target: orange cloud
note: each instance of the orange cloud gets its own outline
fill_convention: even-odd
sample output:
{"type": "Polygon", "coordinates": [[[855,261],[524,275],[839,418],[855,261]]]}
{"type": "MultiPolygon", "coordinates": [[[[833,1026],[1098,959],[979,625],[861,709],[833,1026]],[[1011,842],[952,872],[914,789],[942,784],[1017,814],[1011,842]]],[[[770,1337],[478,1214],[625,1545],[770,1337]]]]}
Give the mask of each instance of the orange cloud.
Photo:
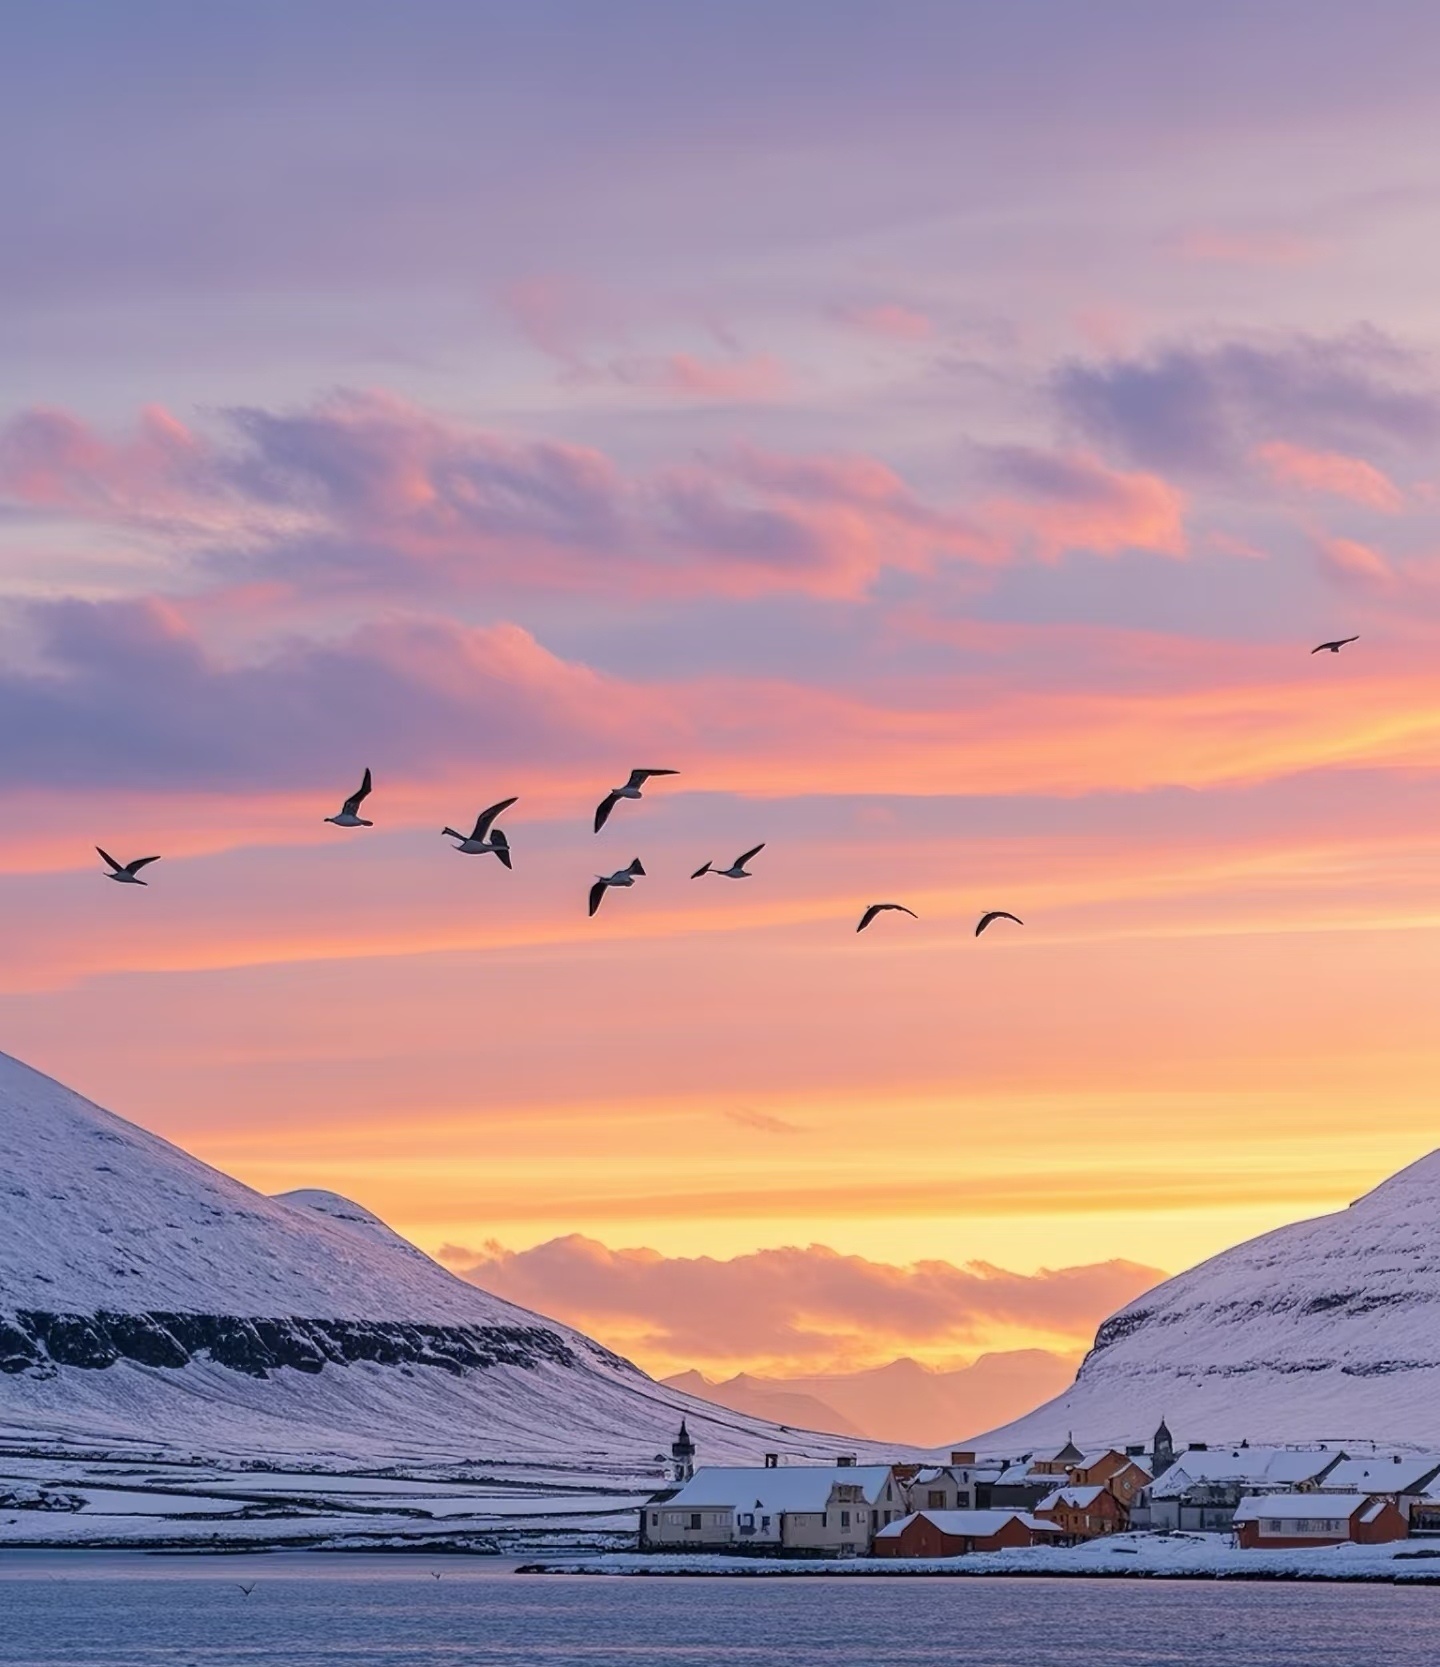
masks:
{"type": "Polygon", "coordinates": [[[1256,446],[1253,456],[1277,484],[1296,487],[1307,492],[1338,497],[1389,514],[1398,513],[1404,506],[1404,494],[1383,472],[1365,460],[1334,452],[1319,452],[1278,440],[1256,446]]]}
{"type": "Polygon", "coordinates": [[[477,1252],[448,1245],[441,1254],[469,1280],[514,1302],[579,1326],[637,1357],[652,1372],[685,1366],[762,1370],[846,1370],[878,1364],[904,1352],[939,1357],[978,1353],[993,1345],[1075,1347],[1088,1342],[1101,1318],[1164,1278],[1160,1270],[1121,1260],[1021,1275],[979,1261],[960,1266],[938,1260],[900,1266],[840,1254],[820,1244],[769,1249],[722,1260],[709,1257],[665,1257],[649,1249],[613,1249],[575,1233],[518,1253],[493,1242],[477,1252]]]}

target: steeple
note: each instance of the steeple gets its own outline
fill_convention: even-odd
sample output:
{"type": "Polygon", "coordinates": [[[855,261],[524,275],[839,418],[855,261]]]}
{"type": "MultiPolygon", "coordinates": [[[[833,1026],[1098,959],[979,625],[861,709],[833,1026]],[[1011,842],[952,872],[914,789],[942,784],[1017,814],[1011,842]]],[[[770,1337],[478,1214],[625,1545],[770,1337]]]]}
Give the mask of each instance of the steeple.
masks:
{"type": "Polygon", "coordinates": [[[1153,1437],[1152,1466],[1152,1475],[1157,1477],[1174,1462],[1174,1443],[1173,1438],[1163,1415],[1153,1437]]]}
{"type": "Polygon", "coordinates": [[[679,1432],[671,1448],[675,1482],[682,1483],[693,1478],[696,1447],[689,1433],[683,1417],[679,1432]]]}

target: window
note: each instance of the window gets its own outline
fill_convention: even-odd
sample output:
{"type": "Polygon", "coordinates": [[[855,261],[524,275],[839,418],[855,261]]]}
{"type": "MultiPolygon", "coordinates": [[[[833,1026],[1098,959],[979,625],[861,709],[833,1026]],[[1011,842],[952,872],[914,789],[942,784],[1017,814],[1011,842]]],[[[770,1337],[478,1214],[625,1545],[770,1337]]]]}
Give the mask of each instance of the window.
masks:
{"type": "Polygon", "coordinates": [[[1284,1526],[1283,1522],[1279,1519],[1267,1519],[1264,1526],[1266,1531],[1273,1534],[1278,1534],[1283,1532],[1284,1526]]]}
{"type": "Polygon", "coordinates": [[[851,1512],[843,1509],[840,1513],[840,1525],[842,1529],[848,1529],[851,1525],[851,1512]]]}
{"type": "Polygon", "coordinates": [[[692,1530],[699,1530],[702,1526],[702,1518],[701,1513],[696,1512],[689,1515],[688,1527],[692,1530]]]}
{"type": "Polygon", "coordinates": [[[761,1521],[762,1532],[770,1530],[771,1520],[769,1516],[762,1516],[761,1521]]]}
{"type": "Polygon", "coordinates": [[[927,1508],[943,1509],[946,1502],[946,1495],[943,1489],[930,1489],[927,1494],[927,1508]]]}
{"type": "Polygon", "coordinates": [[[659,1525],[660,1518],[658,1513],[651,1513],[650,1522],[651,1527],[658,1527],[659,1525]]]}
{"type": "Polygon", "coordinates": [[[749,1530],[753,1530],[754,1526],[754,1513],[742,1513],[739,1518],[739,1522],[742,1529],[749,1530]]]}

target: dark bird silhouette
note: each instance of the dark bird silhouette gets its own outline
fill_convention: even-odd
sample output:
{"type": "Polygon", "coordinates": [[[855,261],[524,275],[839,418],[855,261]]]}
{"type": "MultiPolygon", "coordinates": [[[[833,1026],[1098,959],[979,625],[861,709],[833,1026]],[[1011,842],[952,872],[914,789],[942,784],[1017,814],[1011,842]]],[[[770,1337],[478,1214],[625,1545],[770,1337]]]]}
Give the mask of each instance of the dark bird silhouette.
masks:
{"type": "Polygon", "coordinates": [[[627,888],[633,886],[636,877],[645,875],[645,870],[638,856],[624,869],[618,870],[608,876],[598,876],[590,889],[588,914],[593,917],[599,906],[607,889],[613,887],[627,888]]]}
{"type": "Polygon", "coordinates": [[[138,870],[161,859],[157,856],[142,857],[123,865],[97,845],[97,851],[111,871],[105,876],[119,883],[142,885],[147,885],[148,881],[138,878],[138,870]]]}
{"type": "Polygon", "coordinates": [[[1312,655],[1326,650],[1338,654],[1343,647],[1360,639],[1358,634],[1345,638],[1325,642],[1318,645],[1310,651],[1312,655]]]}
{"type": "Polygon", "coordinates": [[[361,786],[352,796],[346,799],[338,815],[326,817],[325,821],[341,827],[371,827],[374,823],[359,816],[358,811],[360,805],[372,790],[372,778],[369,766],[364,772],[361,786]]]}
{"type": "Polygon", "coordinates": [[[676,770],[655,768],[637,769],[631,771],[628,781],[624,786],[612,789],[596,810],[594,821],[594,830],[597,834],[608,820],[616,804],[622,799],[641,799],[643,783],[654,777],[680,773],[676,770]]]}
{"type": "Polygon", "coordinates": [[[439,1571],[432,1570],[428,1571],[434,1579],[439,1580],[442,1578],[442,1573],[439,1571]]]}
{"type": "Polygon", "coordinates": [[[249,1584],[237,1583],[239,1588],[247,1599],[253,1592],[257,1583],[253,1582],[249,1584]]]}
{"type": "Polygon", "coordinates": [[[764,841],[736,858],[729,868],[716,868],[708,861],[691,875],[692,880],[712,873],[722,877],[737,879],[752,877],[744,865],[765,848],[764,841]]]}
{"type": "Polygon", "coordinates": [[[499,814],[517,802],[517,797],[511,797],[482,811],[476,821],[472,833],[467,836],[450,827],[442,828],[442,834],[458,841],[454,849],[466,854],[493,853],[508,870],[512,867],[511,856],[507,838],[501,829],[490,834],[491,824],[499,814]]]}
{"type": "Polygon", "coordinates": [[[903,905],[895,903],[876,903],[868,906],[865,910],[859,923],[856,928],[857,933],[866,929],[877,915],[883,911],[892,910],[906,913],[914,918],[918,918],[914,911],[903,905]]]}
{"type": "Polygon", "coordinates": [[[1006,911],[988,911],[982,916],[975,929],[975,937],[980,936],[990,924],[999,919],[1006,919],[1021,925],[1025,924],[1018,917],[1006,911]]]}

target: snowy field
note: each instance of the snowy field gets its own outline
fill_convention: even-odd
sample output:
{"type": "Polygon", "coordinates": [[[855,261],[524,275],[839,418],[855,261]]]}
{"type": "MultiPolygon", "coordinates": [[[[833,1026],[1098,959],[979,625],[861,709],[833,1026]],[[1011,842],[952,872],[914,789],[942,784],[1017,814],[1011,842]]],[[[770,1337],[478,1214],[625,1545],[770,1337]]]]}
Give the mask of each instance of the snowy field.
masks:
{"type": "Polygon", "coordinates": [[[1426,1658],[1440,1611],[1440,1593],[1383,1586],[1236,1585],[1045,1580],[723,1581],[688,1579],[611,1581],[516,1576],[513,1564],[490,1558],[440,1559],[298,1554],[217,1558],[0,1552],[0,1667],[373,1667],[619,1667],[631,1663],[691,1667],[1067,1667],[1102,1654],[1108,1667],[1154,1667],[1212,1661],[1235,1667],[1407,1667],[1426,1658]]]}
{"type": "Polygon", "coordinates": [[[712,1556],[614,1554],[596,1558],[547,1561],[536,1569],[549,1574],[759,1577],[995,1577],[1000,1576],[1341,1581],[1440,1585],[1440,1541],[1401,1541],[1391,1545],[1308,1548],[1291,1551],[1241,1551],[1226,1536],[1205,1534],[1123,1534],[1075,1547],[1042,1546],[944,1559],[851,1559],[840,1561],[712,1556]]]}

